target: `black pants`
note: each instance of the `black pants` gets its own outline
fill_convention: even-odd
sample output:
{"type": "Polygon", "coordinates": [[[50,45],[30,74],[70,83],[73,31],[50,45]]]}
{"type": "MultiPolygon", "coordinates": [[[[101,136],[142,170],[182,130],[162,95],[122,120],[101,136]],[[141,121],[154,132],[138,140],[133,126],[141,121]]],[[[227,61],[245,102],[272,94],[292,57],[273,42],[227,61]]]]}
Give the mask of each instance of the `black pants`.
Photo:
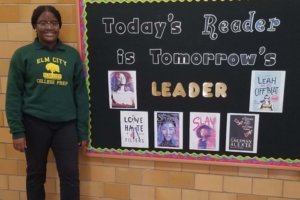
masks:
{"type": "Polygon", "coordinates": [[[56,164],[60,180],[60,190],[61,200],[79,200],[79,179],[78,156],[77,134],[76,121],[53,123],[55,122],[49,122],[26,115],[24,117],[24,124],[26,132],[26,136],[27,148],[26,153],[27,167],[27,177],[26,181],[27,197],[28,200],[45,200],[45,195],[44,184],[46,180],[46,168],[48,153],[50,148],[52,149],[56,162],[56,164]]]}

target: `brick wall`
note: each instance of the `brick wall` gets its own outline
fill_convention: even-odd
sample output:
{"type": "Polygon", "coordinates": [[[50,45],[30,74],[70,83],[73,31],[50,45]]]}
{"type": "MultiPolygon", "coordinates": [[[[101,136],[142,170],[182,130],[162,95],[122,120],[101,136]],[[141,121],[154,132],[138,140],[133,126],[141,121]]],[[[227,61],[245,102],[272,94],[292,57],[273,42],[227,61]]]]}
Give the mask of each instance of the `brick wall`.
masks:
{"type": "MultiPolygon", "coordinates": [[[[292,171],[258,168],[236,167],[163,162],[89,157],[81,154],[80,159],[81,187],[82,200],[208,200],[291,200],[300,199],[300,171],[292,171]]],[[[15,49],[33,40],[35,33],[31,28],[30,21],[32,10],[39,4],[53,4],[62,12],[63,26],[61,33],[61,39],[75,47],[78,45],[78,34],[76,22],[76,0],[0,0],[0,200],[25,200],[25,171],[26,165],[24,155],[13,150],[12,141],[7,125],[5,113],[5,97],[8,68],[11,56],[15,49]]],[[[50,152],[49,159],[46,188],[47,200],[59,200],[59,182],[53,156],[50,152]]]]}

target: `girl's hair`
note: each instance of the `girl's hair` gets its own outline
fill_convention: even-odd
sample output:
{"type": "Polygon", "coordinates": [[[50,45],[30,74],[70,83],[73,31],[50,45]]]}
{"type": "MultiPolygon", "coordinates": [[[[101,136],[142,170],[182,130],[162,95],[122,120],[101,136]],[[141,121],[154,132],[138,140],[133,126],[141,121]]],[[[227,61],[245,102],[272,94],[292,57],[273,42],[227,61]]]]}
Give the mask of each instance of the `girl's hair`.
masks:
{"type": "Polygon", "coordinates": [[[50,5],[40,5],[42,6],[38,6],[33,12],[31,19],[31,23],[33,28],[35,29],[35,27],[37,23],[37,21],[39,17],[43,12],[47,11],[52,13],[57,19],[59,23],[59,27],[61,28],[62,24],[61,16],[58,10],[54,7],[50,5]]]}
{"type": "Polygon", "coordinates": [[[160,126],[162,126],[167,123],[169,123],[173,124],[174,127],[176,127],[176,124],[174,120],[162,120],[164,121],[160,122],[160,126]]]}
{"type": "Polygon", "coordinates": [[[132,80],[131,74],[128,72],[121,72],[117,71],[119,72],[113,72],[110,77],[111,78],[110,82],[111,80],[111,87],[112,91],[117,91],[120,87],[119,81],[118,79],[121,73],[122,74],[125,76],[126,80],[125,91],[130,91],[134,92],[134,90],[132,80]]]}

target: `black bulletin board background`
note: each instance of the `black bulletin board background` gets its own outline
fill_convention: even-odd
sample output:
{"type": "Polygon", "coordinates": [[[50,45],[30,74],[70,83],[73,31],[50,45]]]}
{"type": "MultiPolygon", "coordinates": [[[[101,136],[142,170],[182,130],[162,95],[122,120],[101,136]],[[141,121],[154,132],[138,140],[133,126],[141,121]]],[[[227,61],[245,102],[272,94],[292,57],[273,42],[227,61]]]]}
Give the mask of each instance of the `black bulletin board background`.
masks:
{"type": "MultiPolygon", "coordinates": [[[[296,160],[300,158],[300,133],[299,129],[300,111],[300,38],[300,17],[299,13],[300,1],[296,0],[248,0],[250,1],[218,2],[185,2],[151,3],[147,2],[131,3],[86,3],[85,7],[87,63],[88,67],[91,111],[91,149],[97,150],[106,148],[111,149],[125,149],[121,147],[120,122],[120,109],[109,109],[108,84],[108,70],[135,70],[137,75],[137,88],[138,106],[137,111],[147,111],[149,119],[149,147],[148,151],[168,151],[154,148],[154,111],[182,111],[184,118],[183,124],[184,136],[183,149],[173,152],[194,153],[200,153],[216,155],[226,155],[289,159],[296,160]],[[225,152],[226,128],[226,113],[249,113],[249,104],[251,77],[251,70],[286,70],[286,76],[283,113],[257,113],[260,115],[257,154],[225,152]],[[149,48],[161,48],[164,52],[213,53],[221,52],[226,54],[235,53],[258,54],[260,46],[266,46],[266,52],[277,53],[276,64],[271,67],[265,66],[263,56],[258,55],[254,66],[230,66],[226,63],[216,67],[213,63],[207,66],[181,65],[153,65],[149,53],[149,48]],[[199,151],[189,150],[189,112],[217,112],[221,114],[220,137],[220,150],[216,152],[199,151]],[[182,21],[182,33],[177,35],[171,35],[167,26],[162,39],[156,39],[153,35],[105,34],[104,26],[101,22],[102,17],[114,17],[116,21],[130,22],[134,17],[138,17],[141,22],[148,21],[160,21],[165,22],[169,13],[174,13],[174,20],[182,21]],[[280,26],[273,32],[234,33],[230,32],[225,34],[220,33],[218,39],[212,40],[206,35],[202,35],[204,24],[204,14],[213,14],[218,17],[218,22],[222,20],[230,21],[237,19],[244,20],[249,19],[249,11],[256,11],[254,21],[262,18],[266,20],[276,17],[281,20],[280,26]],[[171,98],[151,96],[151,81],[155,81],[159,84],[165,81],[171,82],[173,89],[177,82],[181,82],[187,90],[189,82],[196,82],[200,85],[204,82],[225,82],[228,88],[226,98],[205,98],[200,95],[196,98],[182,97],[171,98]],[[119,48],[136,53],[134,65],[117,65],[116,52],[119,48]]],[[[133,148],[133,150],[146,150],[133,148]]]]}

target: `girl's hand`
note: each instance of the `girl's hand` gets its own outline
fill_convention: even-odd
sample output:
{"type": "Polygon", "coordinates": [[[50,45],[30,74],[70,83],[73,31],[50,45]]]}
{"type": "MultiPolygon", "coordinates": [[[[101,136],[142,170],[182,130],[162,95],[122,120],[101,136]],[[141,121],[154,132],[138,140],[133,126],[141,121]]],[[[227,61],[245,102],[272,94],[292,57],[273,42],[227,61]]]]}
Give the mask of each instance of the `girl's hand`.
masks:
{"type": "Polygon", "coordinates": [[[87,147],[88,145],[88,140],[84,140],[80,142],[79,141],[78,146],[83,147],[87,147]]]}
{"type": "Polygon", "coordinates": [[[22,152],[24,152],[27,147],[26,142],[26,141],[25,137],[21,137],[23,138],[13,139],[13,145],[15,150],[22,152]]]}

